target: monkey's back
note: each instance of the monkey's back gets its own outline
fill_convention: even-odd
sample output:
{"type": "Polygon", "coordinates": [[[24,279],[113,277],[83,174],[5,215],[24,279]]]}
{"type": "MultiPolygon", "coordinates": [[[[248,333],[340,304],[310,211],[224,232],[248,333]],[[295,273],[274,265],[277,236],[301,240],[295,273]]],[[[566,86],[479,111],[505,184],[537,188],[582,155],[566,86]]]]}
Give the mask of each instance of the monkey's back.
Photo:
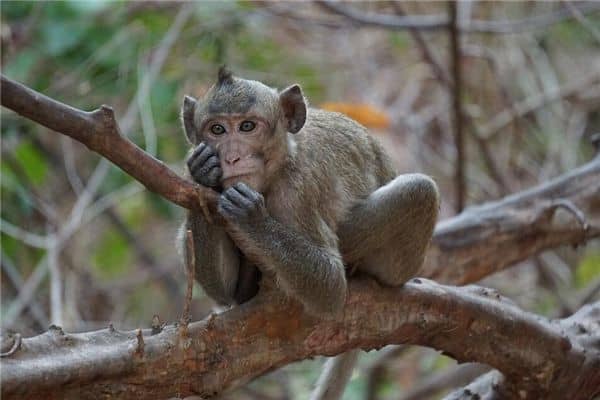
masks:
{"type": "Polygon", "coordinates": [[[364,199],[375,190],[393,179],[396,174],[389,158],[379,143],[367,133],[366,128],[342,114],[315,109],[308,109],[307,120],[302,130],[293,136],[295,146],[282,180],[288,186],[280,191],[286,196],[273,196],[278,199],[268,203],[280,204],[274,212],[285,222],[299,225],[306,232],[327,229],[335,231],[338,223],[347,213],[352,206],[364,199]],[[318,227],[324,222],[328,227],[318,227]],[[293,209],[285,205],[296,205],[293,209]]]}

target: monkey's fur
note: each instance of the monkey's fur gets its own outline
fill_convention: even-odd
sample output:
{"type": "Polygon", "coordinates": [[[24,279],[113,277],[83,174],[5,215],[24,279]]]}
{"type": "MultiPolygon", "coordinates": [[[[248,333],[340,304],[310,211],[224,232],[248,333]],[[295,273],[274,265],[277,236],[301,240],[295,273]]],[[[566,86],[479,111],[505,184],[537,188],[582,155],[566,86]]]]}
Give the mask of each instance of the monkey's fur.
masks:
{"type": "Polygon", "coordinates": [[[421,174],[396,175],[388,157],[380,146],[362,126],[341,114],[308,108],[300,87],[296,84],[279,93],[259,82],[240,79],[222,68],[217,82],[200,101],[186,96],[182,112],[182,118],[187,138],[193,146],[188,165],[192,179],[222,192],[218,210],[226,222],[224,227],[207,223],[201,213],[191,212],[183,228],[193,232],[196,265],[195,276],[208,295],[219,303],[227,305],[244,302],[256,294],[260,277],[273,280],[285,294],[300,301],[308,313],[323,318],[337,318],[343,309],[347,291],[345,266],[368,273],[384,285],[400,285],[415,275],[422,264],[437,215],[439,197],[435,182],[421,174]]]}

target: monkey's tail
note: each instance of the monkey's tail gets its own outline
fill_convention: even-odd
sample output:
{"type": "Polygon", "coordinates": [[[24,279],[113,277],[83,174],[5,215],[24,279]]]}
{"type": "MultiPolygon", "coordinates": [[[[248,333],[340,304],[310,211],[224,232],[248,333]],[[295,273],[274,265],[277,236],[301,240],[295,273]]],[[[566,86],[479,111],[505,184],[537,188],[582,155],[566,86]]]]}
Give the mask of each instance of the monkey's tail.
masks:
{"type": "Polygon", "coordinates": [[[351,376],[360,351],[359,349],[355,349],[332,358],[328,359],[318,380],[315,389],[311,395],[310,400],[336,400],[340,399],[351,376]]]}

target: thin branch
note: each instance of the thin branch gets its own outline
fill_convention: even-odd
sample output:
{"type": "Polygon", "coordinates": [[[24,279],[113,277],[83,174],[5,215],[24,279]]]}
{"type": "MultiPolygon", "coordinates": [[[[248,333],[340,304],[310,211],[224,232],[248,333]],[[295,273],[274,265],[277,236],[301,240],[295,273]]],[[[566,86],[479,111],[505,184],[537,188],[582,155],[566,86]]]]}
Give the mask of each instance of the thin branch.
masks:
{"type": "Polygon", "coordinates": [[[22,286],[17,297],[10,305],[7,311],[2,316],[2,326],[12,326],[16,318],[19,316],[23,309],[29,305],[37,292],[39,286],[42,282],[48,272],[48,266],[46,256],[39,261],[34,270],[29,276],[26,281],[22,286]]]}
{"type": "Polygon", "coordinates": [[[373,361],[367,368],[365,372],[366,378],[365,400],[375,400],[378,398],[377,393],[378,386],[384,377],[386,370],[386,365],[389,361],[400,357],[411,346],[393,345],[389,345],[378,351],[376,357],[373,361]]]}
{"type": "Polygon", "coordinates": [[[467,194],[465,164],[466,158],[465,149],[466,151],[465,140],[463,130],[462,95],[462,80],[460,35],[458,13],[458,9],[460,2],[449,1],[448,5],[451,22],[449,29],[451,49],[451,67],[453,79],[452,94],[452,122],[456,153],[455,176],[454,175],[456,192],[455,203],[456,212],[459,213],[464,209],[467,194]]]}
{"type": "Polygon", "coordinates": [[[489,367],[485,365],[476,363],[469,363],[447,368],[441,372],[435,373],[421,381],[408,391],[400,396],[397,400],[416,400],[430,398],[443,390],[459,387],[468,383],[477,377],[489,371],[489,367]]]}
{"type": "Polygon", "coordinates": [[[2,75],[1,79],[2,105],[38,123],[81,142],[91,150],[107,158],[152,191],[181,206],[190,209],[199,209],[208,214],[209,203],[214,205],[217,197],[216,192],[196,184],[177,175],[158,160],[146,153],[122,135],[110,107],[104,106],[92,112],[84,112],[54,100],[7,78],[2,75]]]}
{"type": "Polygon", "coordinates": [[[48,233],[48,243],[47,260],[50,276],[50,315],[51,323],[59,326],[63,326],[63,278],[62,269],[60,265],[60,255],[61,241],[54,235],[48,233]]]}
{"type": "MultiPolygon", "coordinates": [[[[501,172],[496,162],[492,156],[486,141],[480,138],[478,125],[465,113],[461,113],[462,120],[471,127],[476,144],[490,174],[499,188],[503,196],[510,192],[507,180],[501,172]]],[[[422,57],[428,64],[437,80],[449,91],[451,92],[454,100],[456,100],[456,94],[454,91],[454,83],[450,78],[439,62],[435,58],[421,32],[415,28],[410,28],[410,32],[421,53],[422,57]]],[[[403,16],[404,12],[399,3],[393,3],[397,13],[403,16]]],[[[463,177],[462,181],[466,180],[464,170],[462,173],[463,177]]],[[[457,189],[457,198],[463,198],[458,193],[457,189]]],[[[462,58],[462,46],[460,52],[462,58]]],[[[453,115],[456,116],[456,110],[453,115]]],[[[453,104],[456,108],[456,104],[453,104]]]]}
{"type": "Polygon", "coordinates": [[[598,28],[598,26],[591,22],[581,11],[581,10],[574,6],[573,2],[570,0],[566,0],[561,2],[565,5],[569,12],[571,12],[573,16],[592,36],[599,45],[600,43],[600,31],[598,28]]]}
{"type": "Polygon", "coordinates": [[[183,313],[179,323],[185,327],[186,327],[190,321],[190,313],[192,300],[194,280],[195,256],[193,234],[191,230],[186,230],[186,253],[190,258],[185,260],[185,264],[187,283],[183,313]]]}
{"type": "Polygon", "coordinates": [[[423,30],[435,30],[446,29],[448,26],[448,18],[444,15],[429,15],[407,16],[397,16],[375,13],[366,13],[358,8],[345,6],[343,3],[326,0],[317,0],[315,2],[325,9],[349,19],[362,25],[371,26],[382,27],[395,30],[402,30],[410,28],[417,28],[423,30]]]}
{"type": "Polygon", "coordinates": [[[514,104],[510,108],[499,113],[480,129],[479,136],[486,141],[490,139],[517,118],[520,118],[550,103],[564,98],[573,96],[595,84],[600,80],[600,73],[593,73],[591,75],[566,84],[560,87],[530,96],[514,104]]]}
{"type": "Polygon", "coordinates": [[[25,230],[19,227],[12,224],[6,220],[0,219],[0,231],[5,234],[21,241],[29,246],[36,248],[45,249],[47,248],[47,241],[45,236],[39,235],[25,230]]]}
{"type": "MultiPolygon", "coordinates": [[[[9,280],[17,291],[21,291],[25,283],[19,271],[10,258],[3,250],[0,253],[2,271],[5,273],[9,280]]],[[[29,302],[29,309],[32,316],[39,326],[44,329],[48,327],[49,323],[48,317],[40,304],[35,299],[31,298],[29,302]]]]}
{"type": "MultiPolygon", "coordinates": [[[[445,15],[423,15],[397,16],[372,12],[364,12],[357,7],[347,6],[342,3],[329,0],[319,0],[315,2],[333,13],[343,16],[356,23],[365,26],[369,26],[394,30],[404,30],[412,28],[433,31],[447,29],[451,23],[451,19],[445,15]]],[[[527,32],[543,29],[548,26],[575,17],[569,9],[563,7],[555,11],[516,20],[499,20],[495,21],[479,20],[469,20],[466,26],[459,25],[458,29],[463,33],[478,33],[511,34],[527,32]]],[[[576,10],[583,14],[596,12],[600,10],[600,5],[596,2],[584,2],[577,5],[576,10]]]]}

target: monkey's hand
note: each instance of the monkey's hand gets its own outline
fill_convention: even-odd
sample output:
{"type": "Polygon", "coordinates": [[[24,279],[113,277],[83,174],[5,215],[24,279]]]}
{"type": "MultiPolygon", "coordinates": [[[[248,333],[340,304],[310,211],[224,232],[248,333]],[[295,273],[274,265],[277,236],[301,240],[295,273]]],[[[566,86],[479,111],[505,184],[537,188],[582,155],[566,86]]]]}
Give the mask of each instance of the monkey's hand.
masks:
{"type": "Polygon", "coordinates": [[[220,166],[220,162],[218,156],[212,147],[202,142],[201,142],[188,158],[187,163],[188,168],[194,180],[201,185],[213,188],[219,187],[222,175],[222,170],[220,166]]]}
{"type": "Polygon", "coordinates": [[[262,225],[267,219],[269,215],[265,205],[263,196],[245,184],[241,182],[236,184],[224,191],[220,198],[218,206],[218,211],[225,219],[230,229],[237,232],[249,233],[262,225]]]}

